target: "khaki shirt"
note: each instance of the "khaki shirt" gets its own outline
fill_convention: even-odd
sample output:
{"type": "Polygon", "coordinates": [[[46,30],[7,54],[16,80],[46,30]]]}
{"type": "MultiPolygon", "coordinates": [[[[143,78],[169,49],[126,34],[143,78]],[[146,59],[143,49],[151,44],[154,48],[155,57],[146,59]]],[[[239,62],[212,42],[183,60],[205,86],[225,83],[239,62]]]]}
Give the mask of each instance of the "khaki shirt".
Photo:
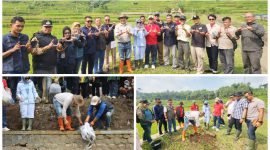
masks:
{"type": "Polygon", "coordinates": [[[185,30],[183,30],[183,28],[187,30],[187,32],[190,32],[191,28],[189,25],[185,24],[182,26],[183,25],[178,25],[177,28],[178,28],[177,33],[177,40],[184,41],[185,42],[189,42],[190,38],[191,37],[188,37],[185,30]]]}
{"type": "Polygon", "coordinates": [[[228,26],[230,27],[225,29],[224,25],[223,27],[222,25],[220,32],[221,30],[220,36],[218,40],[218,43],[219,49],[233,49],[233,44],[231,40],[230,40],[226,34],[226,32],[228,32],[233,36],[231,37],[235,37],[235,33],[237,29],[237,28],[233,26],[228,26]]]}
{"type": "Polygon", "coordinates": [[[252,101],[250,102],[248,102],[248,108],[247,115],[247,119],[250,120],[258,119],[259,115],[259,109],[263,109],[261,108],[265,109],[265,106],[264,101],[263,101],[259,99],[254,97],[252,101]]]}
{"type": "Polygon", "coordinates": [[[206,47],[211,47],[211,45],[219,46],[218,45],[218,43],[217,39],[214,39],[217,37],[220,30],[220,26],[219,25],[215,23],[213,27],[210,26],[212,25],[208,24],[206,25],[209,35],[210,36],[206,36],[206,47]]]}
{"type": "Polygon", "coordinates": [[[122,32],[130,31],[128,32],[132,33],[132,26],[126,23],[127,24],[123,24],[119,23],[120,24],[117,24],[114,31],[116,39],[119,41],[117,42],[127,43],[125,42],[130,42],[131,40],[131,35],[127,34],[129,33],[124,33],[122,32]],[[118,35],[121,33],[122,33],[124,34],[118,35]]]}

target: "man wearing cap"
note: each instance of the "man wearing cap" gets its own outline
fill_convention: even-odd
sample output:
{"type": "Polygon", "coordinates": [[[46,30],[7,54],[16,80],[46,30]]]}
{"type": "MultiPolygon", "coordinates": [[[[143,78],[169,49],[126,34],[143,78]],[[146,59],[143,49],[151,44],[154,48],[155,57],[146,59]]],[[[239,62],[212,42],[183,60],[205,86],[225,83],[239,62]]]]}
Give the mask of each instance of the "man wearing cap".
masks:
{"type": "Polygon", "coordinates": [[[216,129],[214,130],[219,131],[220,123],[222,122],[221,120],[223,113],[223,104],[218,100],[221,100],[217,97],[216,99],[215,97],[215,102],[213,110],[213,120],[214,124],[213,129],[216,129]],[[216,123],[217,121],[217,125],[216,123]]]}
{"type": "Polygon", "coordinates": [[[184,128],[184,118],[185,114],[184,107],[184,103],[181,101],[179,105],[180,106],[177,106],[175,110],[176,112],[176,117],[179,124],[180,128],[184,128]]]}
{"type": "Polygon", "coordinates": [[[160,30],[159,26],[154,23],[154,18],[151,14],[148,18],[148,23],[145,27],[145,28],[148,33],[148,35],[146,37],[146,49],[145,64],[145,68],[148,68],[149,66],[149,56],[151,52],[152,64],[151,68],[154,69],[155,69],[156,65],[157,54],[158,48],[158,35],[160,35],[160,30]]]}
{"type": "Polygon", "coordinates": [[[3,65],[3,74],[27,74],[30,69],[28,54],[31,50],[31,46],[28,42],[29,39],[27,35],[21,33],[24,27],[25,22],[24,18],[20,17],[13,17],[11,20],[10,28],[11,27],[10,33],[7,34],[3,36],[3,40],[2,43],[3,47],[2,51],[3,65]]]}
{"type": "Polygon", "coordinates": [[[87,122],[91,121],[90,124],[92,126],[94,126],[97,122],[97,127],[101,129],[103,129],[102,125],[101,124],[101,118],[106,118],[106,123],[105,128],[106,130],[110,130],[111,120],[112,115],[114,111],[114,107],[110,102],[101,100],[98,96],[93,96],[95,97],[92,97],[90,106],[89,107],[86,119],[85,118],[85,122],[87,122]],[[96,113],[94,114],[93,115],[94,109],[96,113]]]}
{"type": "Polygon", "coordinates": [[[160,98],[156,98],[155,100],[156,104],[153,108],[155,119],[156,120],[158,124],[159,134],[161,135],[163,134],[162,129],[162,125],[164,125],[164,129],[165,133],[168,133],[167,126],[167,121],[165,119],[164,112],[163,114],[164,106],[163,106],[161,101],[160,98]]]}
{"type": "Polygon", "coordinates": [[[56,37],[51,34],[53,26],[53,25],[51,20],[43,20],[41,24],[42,26],[41,31],[39,32],[34,33],[34,34],[31,40],[31,45],[33,48],[32,52],[31,52],[33,56],[32,58],[33,64],[33,73],[36,74],[55,74],[56,72],[57,58],[57,51],[62,51],[64,50],[62,46],[62,44],[58,43],[58,41],[56,37]]]}
{"type": "Polygon", "coordinates": [[[119,67],[119,74],[123,74],[124,72],[124,64],[126,60],[126,63],[128,68],[128,72],[130,73],[134,72],[132,70],[132,66],[130,58],[131,58],[131,36],[133,35],[132,31],[132,27],[127,22],[128,17],[125,15],[121,15],[117,18],[120,20],[120,23],[116,25],[115,30],[115,36],[118,41],[118,49],[120,58],[119,67]]]}
{"type": "Polygon", "coordinates": [[[55,95],[53,99],[53,103],[56,113],[58,117],[58,122],[60,130],[61,131],[68,130],[72,131],[75,130],[71,127],[72,121],[72,110],[75,111],[75,116],[76,116],[78,120],[80,125],[84,124],[83,123],[81,119],[81,116],[80,109],[78,109],[84,105],[84,101],[82,96],[80,95],[75,95],[71,93],[67,92],[63,92],[65,93],[59,93],[55,95]],[[64,130],[64,125],[65,123],[66,127],[64,130]],[[64,124],[63,125],[63,120],[64,122],[64,124]]]}
{"type": "Polygon", "coordinates": [[[174,20],[175,24],[177,25],[181,25],[182,22],[180,20],[180,16],[178,12],[176,15],[175,13],[174,20]]]}
{"type": "Polygon", "coordinates": [[[151,133],[151,129],[152,123],[154,123],[155,122],[153,113],[152,112],[149,108],[149,102],[146,100],[142,100],[141,103],[142,106],[140,110],[138,110],[142,112],[136,112],[138,115],[138,119],[140,119],[140,124],[144,131],[143,136],[143,141],[148,141],[146,142],[150,143],[152,142],[151,133]]]}
{"type": "Polygon", "coordinates": [[[255,150],[256,137],[256,133],[255,132],[258,127],[262,126],[264,117],[265,104],[264,101],[263,101],[258,98],[254,97],[253,92],[251,91],[247,91],[246,93],[245,91],[245,96],[248,102],[248,107],[246,119],[246,123],[248,128],[248,137],[249,141],[247,147],[248,150],[255,150]]]}
{"type": "MultiPolygon", "coordinates": [[[[159,65],[164,65],[163,56],[163,36],[164,35],[160,34],[157,39],[158,41],[158,57],[159,65]]],[[[155,24],[159,26],[161,28],[164,24],[165,23],[161,20],[160,19],[160,15],[159,13],[155,13],[154,16],[154,20],[155,24]]]]}
{"type": "Polygon", "coordinates": [[[244,24],[237,30],[236,35],[239,38],[241,34],[242,52],[242,57],[244,68],[244,73],[249,74],[261,74],[261,67],[260,60],[263,52],[262,52],[264,44],[264,42],[262,39],[265,33],[264,28],[262,25],[256,23],[256,20],[254,14],[250,13],[246,13],[245,15],[246,23],[244,24]]]}
{"type": "Polygon", "coordinates": [[[186,16],[181,15],[180,18],[181,24],[177,25],[175,34],[176,33],[178,44],[178,51],[179,49],[178,58],[178,64],[180,68],[180,69],[184,69],[188,70],[192,69],[190,67],[190,53],[191,55],[189,41],[190,41],[191,33],[190,34],[191,27],[187,24],[185,24],[186,20],[186,16]]]}
{"type": "Polygon", "coordinates": [[[207,32],[207,27],[203,24],[200,23],[200,19],[199,16],[196,15],[192,17],[193,22],[194,20],[194,24],[191,28],[191,32],[192,36],[191,45],[192,46],[191,50],[191,54],[194,65],[194,68],[197,72],[197,74],[202,74],[204,71],[204,65],[203,67],[204,59],[205,39],[205,35],[207,32]]]}
{"type": "Polygon", "coordinates": [[[242,124],[246,118],[247,111],[248,107],[248,103],[247,100],[243,99],[242,98],[242,93],[240,92],[236,92],[234,96],[235,96],[235,102],[233,110],[231,115],[231,119],[229,121],[228,127],[226,135],[230,135],[232,128],[234,124],[236,129],[236,134],[235,141],[238,141],[240,135],[242,131],[242,124]]]}
{"type": "Polygon", "coordinates": [[[218,67],[218,34],[220,31],[220,24],[219,26],[216,22],[216,15],[212,14],[209,14],[208,16],[209,24],[206,24],[207,30],[208,32],[204,35],[206,35],[206,49],[209,61],[209,65],[210,71],[214,74],[218,73],[217,69],[218,67]]]}
{"type": "Polygon", "coordinates": [[[84,53],[81,70],[82,74],[86,74],[86,70],[88,66],[88,74],[92,74],[93,72],[94,64],[96,55],[97,47],[97,40],[99,35],[99,31],[96,27],[92,26],[92,23],[93,21],[91,16],[86,16],[85,19],[85,26],[81,28],[82,31],[86,38],[86,43],[84,49],[84,53]]]}
{"type": "Polygon", "coordinates": [[[224,75],[225,74],[233,74],[234,72],[234,53],[235,51],[234,46],[232,40],[235,40],[236,42],[236,38],[235,33],[237,29],[233,26],[231,24],[231,18],[229,17],[226,17],[222,18],[223,23],[223,27],[222,25],[218,35],[219,36],[218,41],[218,45],[220,61],[223,66],[224,75]]]}
{"type": "Polygon", "coordinates": [[[161,33],[164,34],[164,45],[163,49],[164,53],[164,65],[166,66],[170,65],[170,51],[172,55],[172,68],[175,69],[177,68],[176,50],[176,38],[175,31],[176,25],[172,20],[172,15],[170,14],[168,14],[166,18],[166,22],[162,28],[161,26],[161,33]]]}
{"type": "Polygon", "coordinates": [[[146,47],[146,35],[148,34],[146,30],[144,25],[140,19],[137,19],[136,21],[136,25],[133,29],[134,37],[134,47],[135,63],[135,69],[140,69],[142,66],[144,56],[146,47]]]}

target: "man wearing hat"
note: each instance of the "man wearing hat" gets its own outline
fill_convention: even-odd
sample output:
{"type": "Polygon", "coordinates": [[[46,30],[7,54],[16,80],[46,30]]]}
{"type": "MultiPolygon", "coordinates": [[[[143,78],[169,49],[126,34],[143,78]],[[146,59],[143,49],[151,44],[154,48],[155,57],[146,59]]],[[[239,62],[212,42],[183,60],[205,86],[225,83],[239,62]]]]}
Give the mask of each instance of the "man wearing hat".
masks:
{"type": "Polygon", "coordinates": [[[154,123],[155,122],[153,113],[152,112],[149,108],[149,102],[146,100],[142,100],[141,102],[142,108],[138,111],[142,111],[140,112],[136,112],[138,115],[138,119],[140,119],[140,124],[144,131],[143,136],[143,141],[148,141],[146,142],[150,143],[152,142],[151,133],[151,129],[152,123],[154,123]]]}
{"type": "Polygon", "coordinates": [[[13,17],[11,20],[10,25],[10,29],[11,27],[10,33],[7,34],[3,36],[2,46],[3,44],[2,50],[3,66],[2,66],[4,75],[5,74],[23,74],[27,73],[30,69],[30,67],[28,55],[29,51],[31,51],[31,46],[28,42],[29,39],[27,35],[21,33],[23,30],[25,22],[24,18],[20,17],[13,17]]]}
{"type": "Polygon", "coordinates": [[[190,67],[190,47],[189,43],[191,35],[190,31],[191,29],[191,27],[187,24],[185,24],[186,20],[186,16],[182,15],[180,17],[181,24],[176,27],[176,32],[175,32],[177,37],[178,45],[178,51],[179,49],[178,58],[178,64],[180,68],[180,69],[184,69],[188,70],[192,69],[190,67]]]}
{"type": "Polygon", "coordinates": [[[84,105],[84,101],[82,96],[80,95],[75,95],[71,93],[67,92],[63,92],[65,93],[59,93],[55,95],[53,99],[53,103],[56,113],[58,117],[58,122],[60,130],[61,131],[67,130],[71,131],[75,130],[71,127],[72,121],[72,110],[75,111],[75,116],[76,116],[78,120],[80,125],[84,124],[83,123],[81,119],[81,116],[80,109],[78,109],[84,105]],[[66,128],[64,130],[64,125],[65,123],[66,128]],[[64,120],[64,124],[63,123],[64,120]]]}
{"type": "Polygon", "coordinates": [[[98,96],[93,96],[91,100],[91,103],[88,110],[87,116],[85,120],[85,122],[87,122],[91,121],[90,124],[92,126],[94,126],[97,122],[97,126],[99,129],[103,129],[102,125],[101,124],[101,118],[106,118],[106,123],[105,128],[106,130],[110,130],[111,120],[112,115],[114,111],[114,107],[110,102],[101,100],[98,96]],[[93,114],[93,113],[95,109],[95,114],[93,114]]]}
{"type": "MultiPolygon", "coordinates": [[[[163,56],[163,36],[164,35],[160,34],[157,39],[158,41],[158,60],[160,65],[164,65],[163,56]]],[[[165,23],[161,20],[160,19],[160,15],[157,11],[155,14],[154,12],[154,21],[156,25],[157,25],[161,28],[164,24],[165,23]]]]}
{"type": "Polygon", "coordinates": [[[248,102],[244,99],[242,99],[242,93],[240,92],[238,92],[234,94],[235,98],[235,102],[234,106],[229,123],[226,135],[230,135],[230,133],[232,129],[233,125],[235,125],[236,131],[235,141],[238,141],[240,135],[242,131],[242,124],[244,121],[244,120],[246,117],[248,106],[248,102]]]}
{"type": "Polygon", "coordinates": [[[213,120],[214,124],[213,129],[216,129],[214,130],[219,131],[220,123],[223,121],[221,120],[223,113],[223,105],[224,104],[220,103],[220,99],[217,97],[216,99],[215,97],[215,102],[213,110],[213,120]],[[216,123],[217,121],[217,125],[216,123]]]}
{"type": "Polygon", "coordinates": [[[51,20],[44,20],[41,22],[42,28],[41,26],[41,31],[34,33],[34,34],[31,41],[31,45],[33,48],[32,52],[31,52],[33,56],[32,58],[33,64],[33,73],[36,74],[56,74],[57,56],[57,51],[62,51],[64,50],[62,46],[62,44],[58,43],[58,41],[56,37],[51,34],[53,26],[53,24],[51,20]]]}
{"type": "Polygon", "coordinates": [[[156,63],[158,47],[158,35],[160,35],[160,29],[158,25],[154,23],[154,16],[150,15],[148,18],[148,23],[145,27],[145,28],[148,33],[148,35],[146,37],[146,49],[145,64],[145,68],[148,68],[149,66],[149,56],[151,52],[152,63],[150,64],[152,64],[151,68],[154,69],[156,68],[156,63]]]}
{"type": "Polygon", "coordinates": [[[133,35],[132,30],[132,26],[127,23],[128,16],[121,14],[118,18],[120,21],[121,22],[117,24],[115,28],[115,36],[117,40],[118,44],[118,49],[120,58],[119,65],[119,74],[123,74],[124,72],[124,64],[126,60],[126,63],[128,68],[128,72],[130,73],[134,72],[132,70],[132,66],[130,58],[131,58],[131,36],[133,35]]]}
{"type": "Polygon", "coordinates": [[[190,31],[192,35],[191,46],[192,46],[191,50],[191,54],[194,65],[194,70],[198,71],[197,72],[197,74],[202,74],[204,71],[204,65],[203,67],[204,59],[205,39],[205,34],[207,33],[207,29],[206,25],[200,23],[200,19],[199,16],[195,15],[192,18],[193,22],[194,20],[194,24],[191,28],[191,31],[190,31]]]}

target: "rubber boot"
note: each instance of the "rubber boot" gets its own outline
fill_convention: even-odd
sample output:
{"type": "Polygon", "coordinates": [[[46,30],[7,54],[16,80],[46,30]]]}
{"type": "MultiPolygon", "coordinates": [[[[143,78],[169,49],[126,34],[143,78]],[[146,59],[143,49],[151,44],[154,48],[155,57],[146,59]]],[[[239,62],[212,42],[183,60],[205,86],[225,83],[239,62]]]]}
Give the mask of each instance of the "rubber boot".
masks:
{"type": "Polygon", "coordinates": [[[71,125],[72,122],[70,121],[72,120],[71,117],[72,116],[67,116],[66,118],[68,122],[66,125],[65,129],[70,131],[74,131],[75,129],[72,128],[71,125]]]}
{"type": "Polygon", "coordinates": [[[250,140],[249,138],[248,143],[246,149],[247,150],[255,150],[255,142],[257,141],[253,140],[250,140]]]}
{"type": "Polygon", "coordinates": [[[184,129],[182,132],[182,141],[184,142],[186,139],[185,140],[186,132],[184,129]]]}
{"type": "Polygon", "coordinates": [[[25,130],[26,127],[26,119],[24,118],[22,118],[22,129],[20,130],[25,131],[26,129],[25,130]]]}
{"type": "Polygon", "coordinates": [[[230,133],[232,129],[233,128],[229,128],[229,126],[225,135],[230,135],[230,133]]]}
{"type": "Polygon", "coordinates": [[[143,60],[141,58],[139,61],[139,68],[143,68],[143,60]]]}
{"type": "Polygon", "coordinates": [[[60,117],[58,119],[58,124],[60,129],[58,130],[63,131],[66,130],[64,128],[63,119],[64,118],[60,117]]]}
{"type": "Polygon", "coordinates": [[[119,74],[123,74],[124,72],[124,61],[122,60],[120,60],[119,65],[119,74]]]}
{"type": "Polygon", "coordinates": [[[30,118],[28,120],[28,126],[27,130],[30,131],[32,130],[32,126],[33,120],[34,119],[30,118]]]}
{"type": "Polygon", "coordinates": [[[184,123],[181,123],[181,128],[184,128],[184,123]]]}
{"type": "Polygon", "coordinates": [[[133,73],[132,68],[131,60],[129,59],[127,60],[126,60],[128,71],[129,73],[133,73]]]}
{"type": "Polygon", "coordinates": [[[236,135],[234,140],[237,141],[238,141],[239,137],[240,137],[241,131],[240,130],[236,130],[236,135]]]}
{"type": "Polygon", "coordinates": [[[193,126],[194,132],[194,134],[197,134],[198,132],[198,128],[195,126],[193,126]]]}
{"type": "Polygon", "coordinates": [[[134,63],[135,70],[138,69],[138,60],[135,60],[135,65],[134,63]]]}

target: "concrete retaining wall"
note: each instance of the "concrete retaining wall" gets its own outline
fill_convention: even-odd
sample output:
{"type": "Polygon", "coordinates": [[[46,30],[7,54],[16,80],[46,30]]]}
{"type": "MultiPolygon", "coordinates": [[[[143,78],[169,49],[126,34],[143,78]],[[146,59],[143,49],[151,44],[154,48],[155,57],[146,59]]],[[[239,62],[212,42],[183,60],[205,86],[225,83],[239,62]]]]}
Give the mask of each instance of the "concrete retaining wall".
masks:
{"type": "MultiPolygon", "coordinates": [[[[87,142],[83,141],[80,135],[77,131],[68,131],[64,132],[58,131],[11,131],[3,133],[3,150],[84,150],[87,142]]],[[[97,137],[94,145],[92,150],[133,150],[133,130],[113,130],[111,131],[96,131],[96,135],[97,137]]]]}

